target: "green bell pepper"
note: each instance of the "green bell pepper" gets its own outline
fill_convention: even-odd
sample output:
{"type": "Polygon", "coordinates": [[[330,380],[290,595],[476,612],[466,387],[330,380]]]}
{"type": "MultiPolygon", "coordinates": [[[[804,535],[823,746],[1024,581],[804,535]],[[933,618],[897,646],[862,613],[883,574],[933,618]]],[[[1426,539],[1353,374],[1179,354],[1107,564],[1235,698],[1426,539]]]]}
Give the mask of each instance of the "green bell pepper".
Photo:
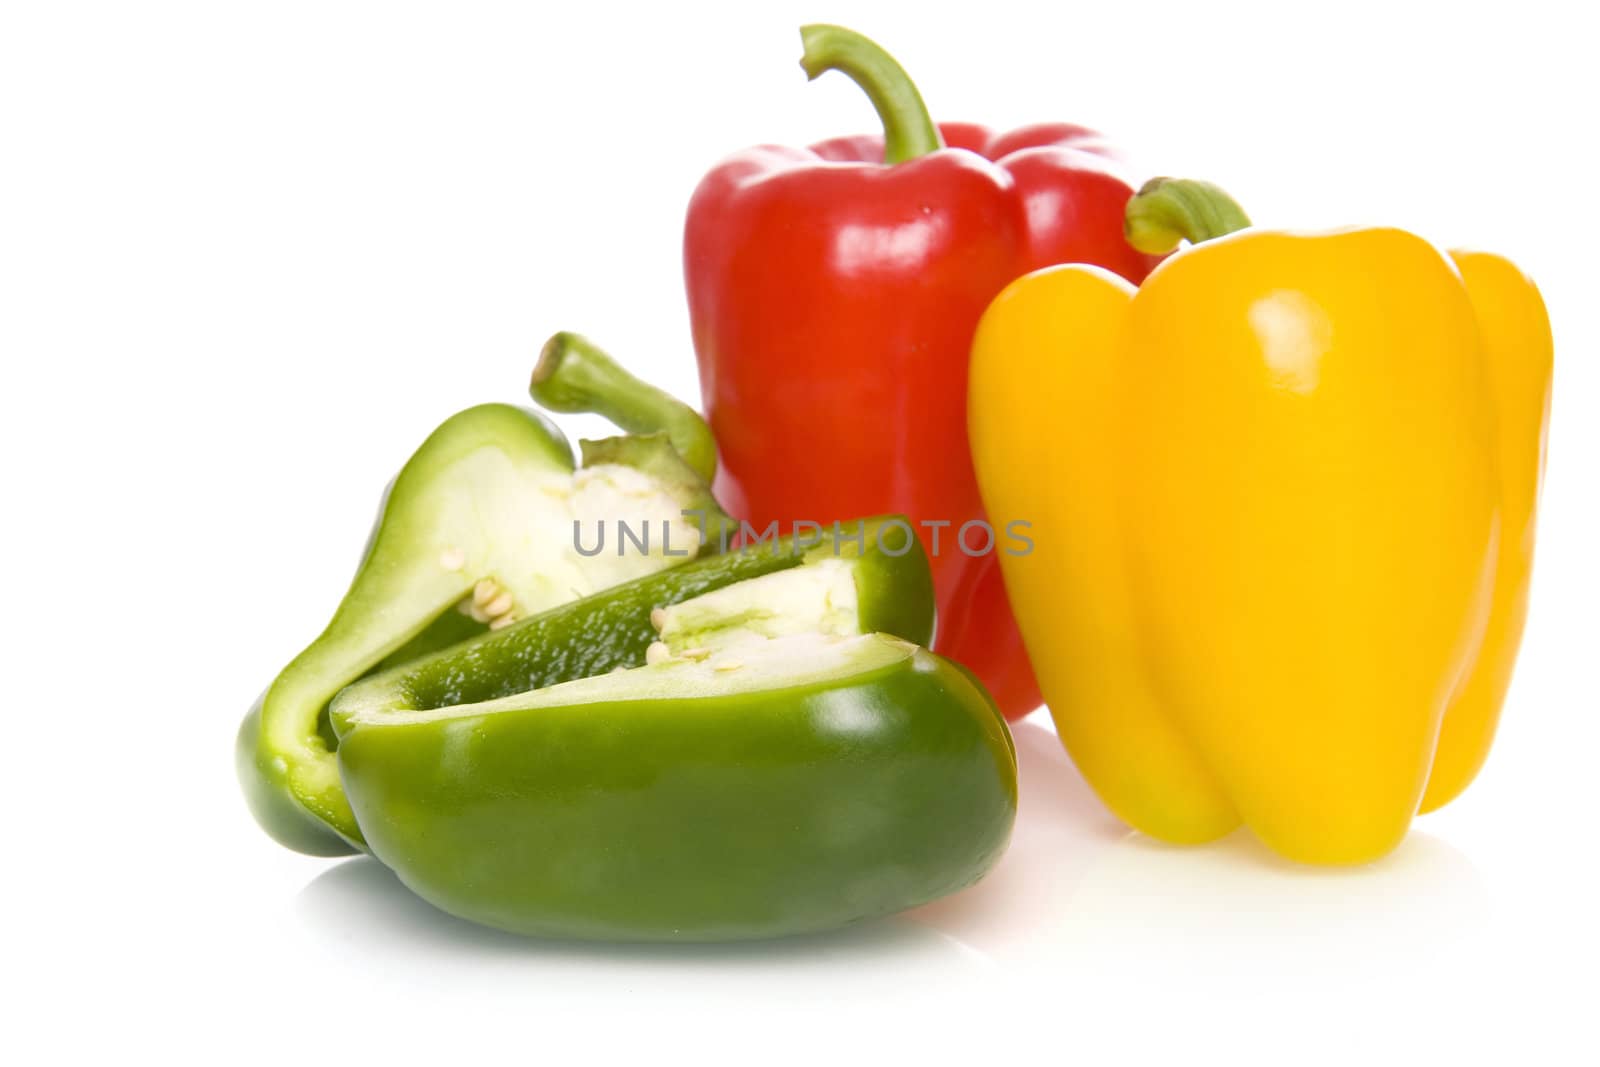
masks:
{"type": "Polygon", "coordinates": [[[876,544],[880,522],[870,521],[810,543],[789,538],[651,575],[370,677],[344,690],[331,705],[340,776],[369,849],[419,895],[458,917],[522,933],[573,938],[704,941],[777,936],[819,930],[913,906],[976,882],[1004,850],[1016,809],[1016,759],[1005,724],[985,691],[964,669],[916,646],[930,638],[934,597],[921,545],[896,557],[876,544]]]}
{"type": "Polygon", "coordinates": [[[547,344],[532,390],[563,393],[567,411],[581,402],[624,413],[629,427],[650,435],[582,443],[584,466],[578,470],[562,433],[537,413],[496,403],[456,413],[431,434],[391,483],[353,583],[324,632],[283,670],[247,715],[238,735],[235,761],[248,804],[263,828],[287,847],[317,855],[339,855],[363,847],[363,835],[340,787],[325,709],[335,693],[364,675],[633,578],[679,564],[711,546],[724,521],[706,485],[714,469],[714,442],[696,413],[670,397],[638,381],[582,340],[563,333],[547,344]],[[583,547],[620,519],[658,533],[650,551],[588,553],[583,547]],[[711,517],[692,523],[685,512],[711,517]]]}

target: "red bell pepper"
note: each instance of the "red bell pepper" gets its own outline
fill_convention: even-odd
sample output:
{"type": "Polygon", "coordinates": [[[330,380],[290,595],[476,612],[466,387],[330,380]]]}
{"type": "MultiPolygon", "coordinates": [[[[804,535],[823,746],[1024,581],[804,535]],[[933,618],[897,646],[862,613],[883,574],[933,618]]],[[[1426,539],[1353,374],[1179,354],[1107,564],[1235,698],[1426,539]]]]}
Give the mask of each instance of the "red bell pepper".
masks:
{"type": "Polygon", "coordinates": [[[984,527],[973,526],[958,544],[963,525],[984,518],[966,437],[967,361],[976,323],[990,300],[1010,281],[1033,269],[1061,262],[1094,262],[1138,283],[1156,261],[1132,250],[1122,235],[1123,212],[1133,192],[1092,132],[1066,124],[1038,125],[997,136],[971,123],[935,126],[905,70],[871,41],[837,26],[803,28],[805,73],[840,70],[864,88],[883,122],[884,136],[840,138],[807,149],[761,146],[735,154],[704,177],[688,208],[684,270],[706,412],[722,452],[716,493],[730,512],[757,527],[894,511],[912,516],[933,564],[938,606],[936,649],[975,671],[1010,718],[1025,714],[1040,703],[1039,692],[1007,600],[996,553],[1023,543],[1006,537],[1005,524],[1028,516],[997,516],[995,544],[985,553],[984,527]]]}

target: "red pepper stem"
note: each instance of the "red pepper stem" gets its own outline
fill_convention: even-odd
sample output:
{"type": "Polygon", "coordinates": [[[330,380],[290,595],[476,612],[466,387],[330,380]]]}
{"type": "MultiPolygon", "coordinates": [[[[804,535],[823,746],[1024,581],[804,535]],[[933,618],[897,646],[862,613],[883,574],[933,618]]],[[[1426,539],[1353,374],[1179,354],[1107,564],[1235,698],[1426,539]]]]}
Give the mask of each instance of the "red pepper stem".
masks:
{"type": "Polygon", "coordinates": [[[709,485],[716,472],[716,442],[709,427],[696,411],[666,392],[634,377],[601,349],[580,335],[563,331],[552,336],[544,345],[530,383],[530,393],[541,406],[553,411],[569,413],[598,413],[630,434],[664,433],[687,465],[709,485]]]}
{"type": "Polygon", "coordinates": [[[857,32],[836,25],[816,24],[801,27],[803,53],[800,64],[812,81],[828,70],[840,70],[867,93],[884,127],[884,162],[891,165],[926,155],[943,147],[943,141],[916,86],[901,65],[879,46],[857,32]]]}
{"type": "Polygon", "coordinates": [[[1146,183],[1128,203],[1125,212],[1124,228],[1126,239],[1136,250],[1149,254],[1166,254],[1176,249],[1183,240],[1196,244],[1249,227],[1251,222],[1241,206],[1219,187],[1207,182],[1186,179],[1156,178],[1146,183]]]}

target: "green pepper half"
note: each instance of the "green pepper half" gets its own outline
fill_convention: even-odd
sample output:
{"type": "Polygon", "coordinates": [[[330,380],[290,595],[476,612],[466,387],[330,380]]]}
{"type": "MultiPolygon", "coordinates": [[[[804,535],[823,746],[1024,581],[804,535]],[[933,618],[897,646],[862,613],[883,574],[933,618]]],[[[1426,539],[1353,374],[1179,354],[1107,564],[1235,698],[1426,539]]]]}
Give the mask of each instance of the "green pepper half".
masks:
{"type": "Polygon", "coordinates": [[[921,547],[896,558],[880,550],[872,522],[864,549],[835,555],[832,537],[801,553],[792,539],[656,574],[369,678],[341,692],[332,707],[342,782],[371,851],[420,896],[463,918],[522,933],[571,938],[702,941],[770,937],[824,929],[919,904],[976,882],[1002,853],[1016,812],[1016,764],[1008,730],[985,691],[965,670],[921,648],[932,622],[931,584],[921,547]],[[586,655],[585,677],[527,691],[527,683],[569,671],[547,665],[586,655]],[[694,597],[679,596],[692,585],[709,586],[694,597]]]}
{"type": "Polygon", "coordinates": [[[282,671],[247,715],[237,737],[236,765],[248,804],[264,829],[289,848],[317,855],[342,855],[363,846],[362,834],[339,783],[325,709],[338,690],[365,675],[633,578],[677,565],[712,547],[723,519],[706,485],[715,463],[708,430],[691,409],[632,377],[580,338],[562,334],[548,344],[535,377],[535,394],[564,387],[564,410],[589,402],[618,411],[644,436],[582,442],[584,465],[576,470],[571,449],[559,430],[533,411],[501,404],[476,406],[450,417],[428,437],[391,483],[355,579],[325,630],[282,671]],[[621,539],[618,521],[654,535],[647,552],[621,539]],[[612,540],[594,551],[608,523],[612,540]]]}

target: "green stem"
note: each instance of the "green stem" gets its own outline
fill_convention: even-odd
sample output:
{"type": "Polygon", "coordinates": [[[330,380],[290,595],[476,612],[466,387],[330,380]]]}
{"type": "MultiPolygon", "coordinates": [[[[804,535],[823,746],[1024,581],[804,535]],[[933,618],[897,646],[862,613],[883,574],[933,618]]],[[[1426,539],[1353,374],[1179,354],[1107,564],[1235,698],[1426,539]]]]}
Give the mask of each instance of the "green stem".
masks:
{"type": "Polygon", "coordinates": [[[550,338],[542,349],[530,383],[530,393],[537,402],[549,410],[568,413],[591,412],[601,414],[629,434],[665,433],[676,451],[696,474],[709,483],[716,473],[716,443],[710,429],[697,412],[668,393],[633,376],[607,354],[580,335],[561,331],[550,338]]]}
{"type": "Polygon", "coordinates": [[[1252,223],[1240,205],[1219,187],[1207,182],[1186,179],[1156,178],[1146,183],[1126,206],[1124,227],[1126,238],[1136,250],[1150,254],[1165,254],[1175,250],[1183,240],[1196,244],[1249,227],[1252,223]]]}
{"type": "Polygon", "coordinates": [[[877,44],[853,31],[836,25],[814,24],[801,27],[803,55],[799,63],[812,81],[828,70],[839,70],[858,84],[868,95],[884,127],[885,163],[891,165],[932,153],[943,147],[943,141],[918,90],[902,66],[877,44]]]}

